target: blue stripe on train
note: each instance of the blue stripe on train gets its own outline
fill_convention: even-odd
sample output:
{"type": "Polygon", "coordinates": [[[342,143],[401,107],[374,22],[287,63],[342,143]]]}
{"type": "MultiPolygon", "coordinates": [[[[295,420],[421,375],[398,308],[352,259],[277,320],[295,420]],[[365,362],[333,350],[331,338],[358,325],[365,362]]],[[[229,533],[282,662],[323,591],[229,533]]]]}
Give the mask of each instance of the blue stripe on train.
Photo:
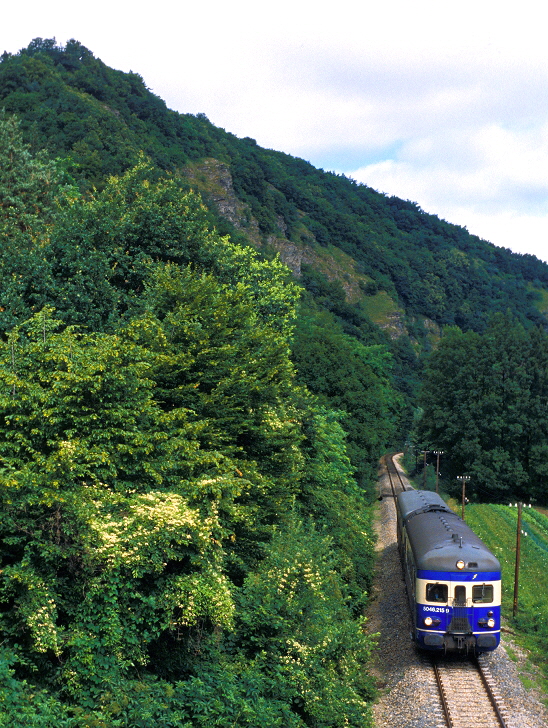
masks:
{"type": "Polygon", "coordinates": [[[468,572],[458,571],[454,572],[423,570],[417,570],[416,578],[434,581],[479,582],[497,581],[501,580],[501,572],[468,572]]]}

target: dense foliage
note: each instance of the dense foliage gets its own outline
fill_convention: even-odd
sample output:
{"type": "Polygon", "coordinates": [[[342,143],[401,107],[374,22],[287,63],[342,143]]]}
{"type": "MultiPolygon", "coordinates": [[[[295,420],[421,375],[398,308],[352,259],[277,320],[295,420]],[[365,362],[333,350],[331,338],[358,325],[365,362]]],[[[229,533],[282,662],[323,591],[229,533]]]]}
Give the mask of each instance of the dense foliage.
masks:
{"type": "Polygon", "coordinates": [[[427,362],[421,398],[423,408],[419,439],[428,446],[450,452],[450,459],[445,466],[447,476],[468,474],[472,478],[467,487],[468,496],[483,500],[505,501],[510,496],[545,501],[548,470],[548,335],[537,329],[526,329],[509,315],[498,314],[491,321],[483,335],[473,332],[464,333],[456,328],[448,330],[427,362]]]}
{"type": "Polygon", "coordinates": [[[324,312],[299,316],[292,353],[301,381],[325,403],[335,407],[345,413],[343,422],[348,435],[348,455],[355,466],[359,481],[365,485],[375,477],[376,467],[376,454],[382,451],[383,443],[392,442],[402,409],[401,397],[395,392],[390,375],[392,360],[385,347],[379,344],[367,346],[347,334],[324,312]]]}
{"type": "MultiPolygon", "coordinates": [[[[372,687],[366,668],[373,641],[363,630],[362,614],[371,580],[372,550],[365,482],[358,486],[347,450],[341,416],[297,382],[290,353],[300,290],[279,260],[267,261],[210,229],[206,208],[175,177],[163,176],[143,159],[123,175],[105,180],[100,192],[82,193],[43,155],[32,155],[22,140],[16,120],[9,116],[0,121],[0,230],[0,288],[3,292],[0,349],[0,623],[3,635],[0,675],[0,723],[12,726],[295,726],[368,726],[372,687]]],[[[397,402],[383,367],[362,346],[367,388],[397,402]]],[[[385,445],[369,423],[368,457],[374,461],[385,445]]],[[[393,414],[379,410],[373,414],[387,438],[393,430],[393,414]]]]}

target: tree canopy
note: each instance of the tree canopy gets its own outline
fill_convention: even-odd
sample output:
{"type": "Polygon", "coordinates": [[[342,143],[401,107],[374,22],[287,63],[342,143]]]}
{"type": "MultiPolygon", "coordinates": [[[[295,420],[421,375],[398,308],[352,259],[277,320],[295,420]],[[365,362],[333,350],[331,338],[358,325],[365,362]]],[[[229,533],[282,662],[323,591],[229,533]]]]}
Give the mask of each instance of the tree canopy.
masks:
{"type": "Polygon", "coordinates": [[[546,408],[548,393],[548,336],[539,329],[526,329],[510,315],[495,315],[483,334],[452,329],[447,332],[427,361],[421,398],[422,407],[421,434],[422,441],[450,452],[451,460],[449,467],[452,475],[467,474],[472,478],[467,490],[481,500],[505,500],[510,497],[545,499],[545,482],[548,447],[546,408]]]}
{"type": "MultiPolygon", "coordinates": [[[[372,688],[365,666],[374,642],[362,629],[361,615],[371,580],[372,548],[366,482],[357,485],[340,415],[298,382],[290,355],[301,290],[278,259],[267,260],[214,231],[202,201],[171,175],[162,176],[146,159],[92,193],[80,191],[41,155],[36,158],[22,141],[17,123],[11,118],[0,122],[20,185],[13,185],[13,204],[0,207],[5,242],[0,253],[0,289],[7,293],[0,322],[0,623],[4,637],[0,657],[0,720],[11,725],[164,725],[224,726],[237,719],[246,726],[367,725],[372,688]],[[35,173],[41,184],[22,183],[35,173]],[[12,261],[22,259],[16,276],[12,261]]],[[[363,369],[363,388],[394,398],[380,355],[363,347],[356,355],[363,369]]],[[[368,457],[375,460],[385,444],[370,424],[362,429],[368,457]]],[[[386,439],[391,435],[390,412],[372,411],[386,439]]]]}

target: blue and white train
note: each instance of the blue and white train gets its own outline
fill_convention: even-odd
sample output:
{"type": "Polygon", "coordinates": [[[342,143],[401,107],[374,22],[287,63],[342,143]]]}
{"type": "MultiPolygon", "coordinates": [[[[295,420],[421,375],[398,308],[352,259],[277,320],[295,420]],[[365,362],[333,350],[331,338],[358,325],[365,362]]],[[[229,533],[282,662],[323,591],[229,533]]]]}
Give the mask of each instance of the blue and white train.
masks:
{"type": "Polygon", "coordinates": [[[397,497],[398,541],[413,621],[413,635],[417,645],[423,649],[441,651],[476,652],[492,651],[498,646],[500,639],[501,569],[499,561],[474,533],[445,503],[438,495],[429,491],[407,490],[397,497]]]}

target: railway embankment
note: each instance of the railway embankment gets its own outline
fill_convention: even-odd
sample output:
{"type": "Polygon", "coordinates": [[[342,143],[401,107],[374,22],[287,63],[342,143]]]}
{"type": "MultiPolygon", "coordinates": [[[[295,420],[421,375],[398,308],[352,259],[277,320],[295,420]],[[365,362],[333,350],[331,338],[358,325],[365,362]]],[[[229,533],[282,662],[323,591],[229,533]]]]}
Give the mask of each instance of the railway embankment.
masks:
{"type": "MultiPolygon", "coordinates": [[[[377,538],[377,558],[373,594],[368,613],[370,632],[378,634],[378,648],[372,669],[379,689],[379,697],[374,708],[375,728],[439,728],[446,725],[430,661],[419,654],[411,639],[411,623],[397,547],[395,506],[388,474],[383,464],[379,472],[379,499],[375,527],[377,538]]],[[[526,664],[527,655],[512,643],[509,635],[505,634],[499,648],[483,658],[487,664],[495,690],[505,707],[507,728],[548,728],[548,712],[541,701],[541,696],[533,689],[526,688],[520,680],[520,672],[526,664]]]]}

